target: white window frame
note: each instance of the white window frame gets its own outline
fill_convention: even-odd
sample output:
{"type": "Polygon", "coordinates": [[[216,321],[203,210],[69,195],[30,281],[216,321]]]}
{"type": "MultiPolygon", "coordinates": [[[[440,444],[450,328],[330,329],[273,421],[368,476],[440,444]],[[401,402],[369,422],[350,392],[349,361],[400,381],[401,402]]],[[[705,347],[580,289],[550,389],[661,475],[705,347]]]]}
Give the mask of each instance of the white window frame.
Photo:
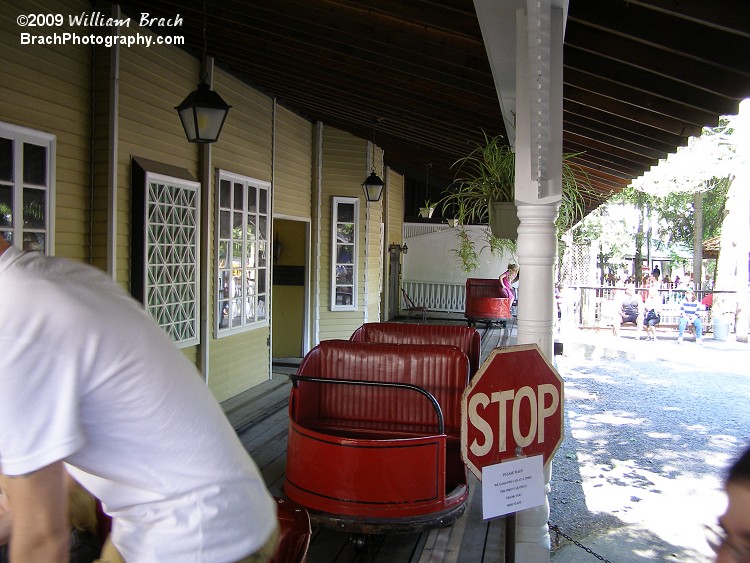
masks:
{"type": "Polygon", "coordinates": [[[54,233],[55,201],[56,136],[51,134],[3,122],[0,122],[0,137],[10,139],[13,144],[13,173],[10,181],[0,179],[0,185],[10,186],[13,210],[11,226],[0,226],[0,237],[5,233],[11,233],[14,245],[19,248],[24,248],[24,233],[43,233],[45,238],[44,252],[48,255],[53,255],[55,246],[54,233]],[[24,143],[40,146],[46,148],[46,164],[45,185],[28,184],[24,186],[23,177],[23,147],[24,143]],[[23,218],[24,200],[24,187],[41,190],[45,191],[45,209],[44,226],[40,228],[25,228],[23,218]]]}
{"type": "Polygon", "coordinates": [[[331,286],[330,311],[358,311],[358,269],[360,213],[359,207],[360,203],[359,198],[336,196],[332,198],[331,228],[331,286]],[[338,213],[338,204],[353,204],[353,241],[347,241],[339,242],[338,235],[339,226],[350,222],[339,222],[338,213]],[[337,271],[339,267],[345,268],[352,266],[352,284],[339,284],[337,278],[337,271]],[[338,287],[352,287],[351,304],[337,304],[338,287]],[[338,262],[340,246],[353,246],[351,262],[338,262]]]}
{"type": "Polygon", "coordinates": [[[146,310],[152,318],[171,338],[177,347],[181,348],[197,345],[200,341],[199,318],[200,196],[201,183],[146,171],[145,176],[144,211],[145,223],[144,227],[143,264],[145,270],[143,280],[143,301],[146,310]],[[154,201],[151,185],[162,185],[162,201],[154,201]],[[166,193],[167,188],[173,189],[173,193],[166,193]]]}
{"type": "Polygon", "coordinates": [[[219,338],[269,326],[271,267],[271,183],[219,169],[216,178],[215,200],[214,321],[214,337],[219,338]],[[234,200],[236,185],[242,186],[242,202],[239,206],[233,201],[222,201],[222,181],[230,182],[230,199],[234,200]],[[222,262],[224,254],[230,247],[234,249],[239,244],[239,260],[229,268],[222,262]],[[223,218],[232,221],[236,214],[241,221],[241,229],[239,233],[229,225],[229,238],[225,237],[227,231],[223,229],[223,218]],[[256,190],[256,210],[248,210],[248,192],[251,187],[256,190]],[[240,272],[250,272],[255,281],[255,288],[251,288],[246,275],[235,275],[236,269],[240,272]],[[248,237],[248,225],[251,221],[255,226],[255,236],[248,237]],[[261,192],[265,192],[265,206],[261,209],[261,192]],[[252,257],[248,257],[248,245],[252,245],[252,257]],[[235,307],[240,307],[239,317],[234,316],[235,307]],[[225,309],[227,326],[222,326],[225,318],[225,309]],[[266,226],[261,231],[263,220],[266,226]]]}

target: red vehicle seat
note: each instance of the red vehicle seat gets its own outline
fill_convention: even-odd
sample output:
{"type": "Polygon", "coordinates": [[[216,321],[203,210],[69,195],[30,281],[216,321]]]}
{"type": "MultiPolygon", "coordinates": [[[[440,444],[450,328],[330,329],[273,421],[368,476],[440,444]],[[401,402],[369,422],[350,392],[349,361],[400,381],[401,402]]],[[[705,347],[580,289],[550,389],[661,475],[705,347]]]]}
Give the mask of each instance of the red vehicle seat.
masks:
{"type": "Polygon", "coordinates": [[[289,499],[276,497],[278,511],[277,516],[280,529],[280,533],[277,551],[270,563],[303,563],[306,559],[311,536],[311,526],[309,516],[305,508],[289,499]]]}
{"type": "Polygon", "coordinates": [[[468,278],[466,282],[465,315],[470,324],[477,321],[494,321],[504,319],[508,319],[512,317],[511,311],[512,299],[501,297],[502,284],[499,279],[493,278],[488,279],[482,278],[468,278]]]}
{"type": "Polygon", "coordinates": [[[466,354],[470,363],[470,376],[474,375],[479,367],[481,348],[481,339],[479,333],[471,327],[444,325],[421,325],[397,323],[365,323],[354,332],[350,338],[351,341],[397,344],[439,344],[456,346],[466,354]]]}
{"type": "Polygon", "coordinates": [[[326,340],[309,352],[299,367],[290,398],[290,423],[285,486],[286,496],[306,507],[312,520],[342,530],[365,533],[426,529],[450,523],[462,513],[468,494],[465,468],[460,456],[460,414],[461,396],[468,382],[469,364],[466,354],[456,347],[443,345],[387,344],[326,340]],[[444,428],[440,429],[440,417],[430,399],[424,394],[406,386],[417,386],[433,396],[442,413],[444,428]],[[397,386],[379,387],[351,381],[392,384],[397,386]]]}

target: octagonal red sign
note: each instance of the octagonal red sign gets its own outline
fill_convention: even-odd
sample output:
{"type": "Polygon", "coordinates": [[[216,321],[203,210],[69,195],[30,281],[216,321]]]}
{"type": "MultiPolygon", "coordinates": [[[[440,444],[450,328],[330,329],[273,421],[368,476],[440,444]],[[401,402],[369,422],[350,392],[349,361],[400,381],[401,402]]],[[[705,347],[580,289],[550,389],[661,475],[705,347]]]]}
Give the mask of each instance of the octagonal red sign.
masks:
{"type": "Polygon", "coordinates": [[[563,440],[563,423],[564,383],[558,372],[549,362],[536,344],[494,349],[484,362],[463,394],[461,424],[461,440],[462,456],[469,469],[481,480],[482,468],[516,457],[542,454],[546,466],[563,440]]]}

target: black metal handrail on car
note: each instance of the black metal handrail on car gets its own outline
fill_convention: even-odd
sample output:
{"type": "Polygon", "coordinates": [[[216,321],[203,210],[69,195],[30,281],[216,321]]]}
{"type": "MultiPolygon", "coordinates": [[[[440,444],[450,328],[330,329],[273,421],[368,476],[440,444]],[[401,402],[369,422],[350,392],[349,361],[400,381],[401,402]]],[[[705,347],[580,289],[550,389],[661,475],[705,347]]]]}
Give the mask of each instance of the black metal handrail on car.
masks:
{"type": "Polygon", "coordinates": [[[358,385],[374,387],[382,387],[404,389],[415,391],[426,397],[432,404],[437,416],[438,422],[438,431],[440,435],[445,433],[443,412],[441,407],[436,399],[430,392],[423,388],[412,384],[395,383],[333,378],[324,378],[294,375],[291,375],[292,384],[296,389],[298,381],[318,383],[326,383],[350,385],[358,385]]]}

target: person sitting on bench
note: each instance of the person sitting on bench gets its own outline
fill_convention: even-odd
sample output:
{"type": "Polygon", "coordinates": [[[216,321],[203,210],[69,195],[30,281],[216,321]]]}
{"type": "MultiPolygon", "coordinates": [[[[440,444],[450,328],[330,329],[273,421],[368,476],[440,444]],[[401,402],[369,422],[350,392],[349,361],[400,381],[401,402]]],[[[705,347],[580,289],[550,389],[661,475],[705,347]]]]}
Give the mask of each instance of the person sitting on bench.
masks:
{"type": "Polygon", "coordinates": [[[643,327],[643,301],[635,293],[635,286],[632,284],[627,284],[625,290],[625,294],[620,304],[619,313],[619,321],[615,317],[614,328],[614,333],[619,336],[620,326],[625,323],[635,323],[637,328],[636,340],[640,339],[640,335],[643,327]]]}
{"type": "Polygon", "coordinates": [[[696,343],[702,344],[702,321],[699,312],[704,310],[702,303],[696,300],[695,294],[692,289],[687,289],[685,293],[685,298],[681,305],[681,315],[678,321],[678,343],[682,342],[685,329],[689,323],[694,326],[696,343]]]}

